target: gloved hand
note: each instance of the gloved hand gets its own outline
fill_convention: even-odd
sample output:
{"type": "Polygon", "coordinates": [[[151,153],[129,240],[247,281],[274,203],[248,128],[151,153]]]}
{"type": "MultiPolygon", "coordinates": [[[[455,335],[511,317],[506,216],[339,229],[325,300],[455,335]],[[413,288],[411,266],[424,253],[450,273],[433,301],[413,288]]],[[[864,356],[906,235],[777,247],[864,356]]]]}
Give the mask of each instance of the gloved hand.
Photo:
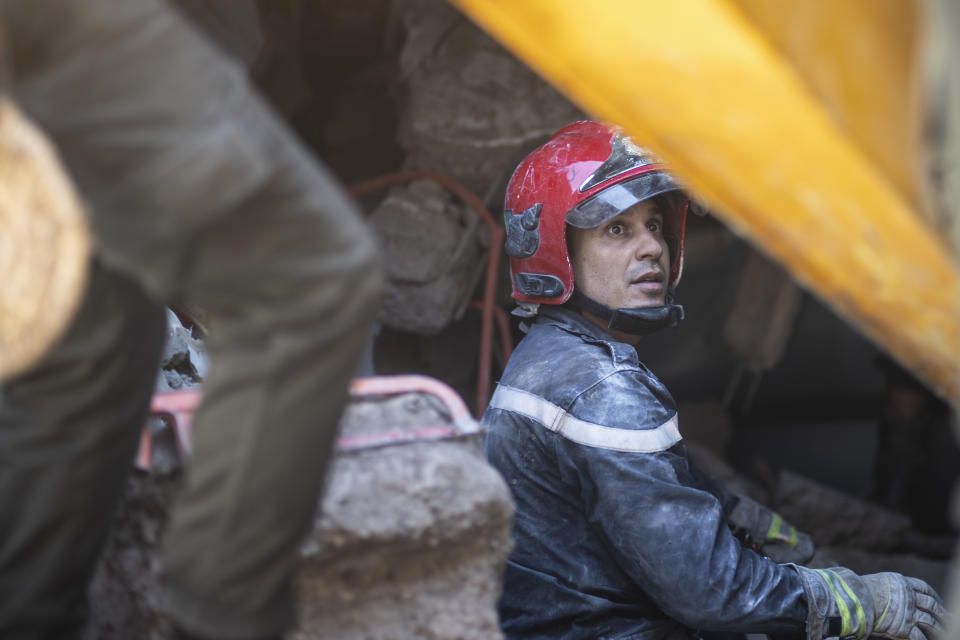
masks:
{"type": "Polygon", "coordinates": [[[799,531],[792,525],[782,519],[780,515],[761,504],[745,496],[737,496],[737,504],[730,513],[728,519],[735,529],[742,529],[749,533],[752,541],[762,553],[777,563],[803,563],[808,561],[814,556],[814,544],[809,535],[799,531]]]}
{"type": "Polygon", "coordinates": [[[860,576],[845,568],[814,570],[795,565],[801,576],[808,605],[807,640],[818,640],[831,637],[863,639],[871,635],[898,640],[933,640],[943,629],[943,620],[946,614],[938,594],[924,581],[890,572],[860,576]]]}

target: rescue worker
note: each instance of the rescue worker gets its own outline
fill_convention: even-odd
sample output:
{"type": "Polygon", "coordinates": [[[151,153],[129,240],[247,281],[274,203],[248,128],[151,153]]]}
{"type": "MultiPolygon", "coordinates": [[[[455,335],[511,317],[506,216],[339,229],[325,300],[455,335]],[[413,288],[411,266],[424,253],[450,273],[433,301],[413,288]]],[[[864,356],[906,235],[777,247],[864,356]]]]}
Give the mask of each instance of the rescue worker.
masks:
{"type": "Polygon", "coordinates": [[[677,324],[684,315],[673,294],[681,275],[687,199],[659,161],[612,126],[584,120],[561,129],[517,167],[507,188],[505,218],[514,296],[529,330],[509,361],[485,415],[487,457],[506,479],[516,501],[515,548],[508,562],[499,613],[507,638],[686,638],[698,632],[805,633],[807,640],[835,637],[863,639],[870,635],[906,640],[928,640],[940,628],[943,611],[937,594],[924,582],[893,573],[858,576],[848,569],[813,570],[791,563],[779,564],[742,544],[730,531],[737,517],[784,526],[770,510],[737,499],[701,474],[687,457],[674,401],[666,388],[639,359],[634,345],[647,334],[677,324]]]}
{"type": "Polygon", "coordinates": [[[64,335],[41,360],[3,383],[0,399],[0,639],[79,638],[85,618],[86,590],[132,463],[154,385],[164,336],[164,305],[186,300],[204,309],[208,318],[211,367],[194,425],[193,456],[163,541],[167,602],[177,638],[279,638],[296,624],[292,592],[301,541],[309,531],[347,387],[375,318],[380,279],[372,236],[340,187],[280,123],[250,87],[245,71],[222,55],[163,0],[0,0],[0,32],[3,91],[47,134],[87,205],[96,248],[85,296],[64,335]]]}

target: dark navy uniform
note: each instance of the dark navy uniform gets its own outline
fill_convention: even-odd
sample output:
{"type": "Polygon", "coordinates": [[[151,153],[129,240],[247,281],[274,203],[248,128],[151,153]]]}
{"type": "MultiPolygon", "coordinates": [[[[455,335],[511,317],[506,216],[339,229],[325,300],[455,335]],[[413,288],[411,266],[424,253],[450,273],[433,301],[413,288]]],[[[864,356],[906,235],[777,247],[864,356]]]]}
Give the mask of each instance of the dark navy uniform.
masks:
{"type": "Polygon", "coordinates": [[[742,546],[730,532],[725,515],[729,493],[709,481],[691,464],[679,431],[676,404],[664,385],[639,360],[635,348],[617,340],[572,309],[542,306],[539,317],[512,356],[483,420],[489,432],[485,446],[491,463],[504,475],[516,500],[515,549],[509,560],[500,610],[503,628],[509,638],[641,638],[654,640],[696,629],[771,632],[802,632],[808,611],[800,576],[791,565],[779,565],[742,546]]]}

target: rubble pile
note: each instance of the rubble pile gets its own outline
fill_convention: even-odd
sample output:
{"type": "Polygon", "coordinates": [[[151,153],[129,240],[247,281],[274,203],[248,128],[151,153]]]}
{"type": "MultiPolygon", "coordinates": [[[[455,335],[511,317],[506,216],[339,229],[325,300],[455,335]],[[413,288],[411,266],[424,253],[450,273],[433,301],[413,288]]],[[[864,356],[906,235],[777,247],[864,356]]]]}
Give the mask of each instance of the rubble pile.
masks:
{"type": "MultiPolygon", "coordinates": [[[[466,439],[400,444],[387,447],[338,454],[333,464],[326,495],[313,532],[304,547],[300,583],[301,631],[293,636],[298,640],[333,638],[345,640],[380,640],[414,638],[430,640],[486,640],[500,637],[496,607],[502,572],[510,547],[512,504],[506,484],[484,460],[477,435],[466,439]]],[[[402,429],[434,424],[447,419],[429,396],[408,394],[391,399],[353,403],[343,420],[343,435],[362,433],[382,425],[402,429]]]]}
{"type": "Polygon", "coordinates": [[[166,640],[169,636],[169,624],[164,614],[163,595],[159,575],[160,569],[157,552],[162,531],[168,519],[171,502],[180,473],[148,473],[137,471],[129,477],[119,511],[115,516],[111,535],[89,588],[90,616],[82,640],[166,640]]]}
{"type": "Polygon", "coordinates": [[[816,556],[807,564],[815,568],[845,566],[860,574],[892,571],[923,579],[943,595],[947,586],[948,558],[954,546],[953,538],[928,536],[914,530],[907,516],[837,490],[800,475],[784,470],[779,473],[772,505],[784,518],[812,536],[817,548],[816,556]]]}
{"type": "Polygon", "coordinates": [[[455,200],[453,194],[431,180],[417,180],[406,186],[394,188],[368,217],[381,245],[386,282],[378,321],[387,326],[424,335],[435,334],[463,314],[483,270],[485,251],[490,242],[489,231],[477,213],[455,200]]]}
{"type": "Polygon", "coordinates": [[[186,389],[199,386],[207,374],[208,363],[202,342],[193,336],[192,331],[184,326],[177,315],[171,310],[167,308],[167,335],[161,359],[160,372],[156,381],[155,391],[159,392],[186,389]]]}
{"type": "Polygon", "coordinates": [[[697,465],[732,491],[749,497],[774,509],[787,521],[811,536],[816,546],[816,554],[806,565],[814,568],[847,567],[861,574],[892,571],[923,579],[943,594],[948,583],[948,561],[956,543],[952,536],[934,536],[918,532],[906,515],[849,494],[788,470],[780,470],[766,486],[748,478],[728,464],[721,453],[729,443],[730,429],[729,419],[719,404],[683,405],[681,411],[684,437],[690,457],[697,465]]]}
{"type": "Polygon", "coordinates": [[[399,61],[401,89],[398,139],[406,153],[405,168],[413,170],[439,170],[463,183],[483,197],[493,190],[504,187],[510,172],[523,156],[557,129],[583,116],[582,112],[450,5],[429,0],[413,0],[394,4],[394,19],[404,26],[405,38],[399,61]]]}
{"type": "MultiPolygon", "coordinates": [[[[114,520],[110,538],[89,589],[90,617],[83,640],[102,640],[138,638],[144,640],[165,640],[170,632],[163,612],[163,594],[159,578],[160,568],[157,554],[161,533],[168,519],[172,499],[181,474],[181,466],[176,454],[169,447],[155,446],[151,472],[136,470],[128,479],[123,498],[114,520]]],[[[167,332],[155,388],[159,392],[199,387],[207,371],[207,358],[202,341],[195,338],[172,310],[167,309],[167,332]]],[[[151,419],[146,426],[158,445],[169,432],[168,425],[158,419],[151,419]]]]}
{"type": "MultiPolygon", "coordinates": [[[[496,608],[504,564],[511,548],[510,534],[513,506],[506,484],[484,459],[479,434],[430,436],[425,441],[421,431],[452,423],[450,409],[430,394],[418,393],[352,399],[341,421],[340,444],[329,471],[326,493],[316,517],[313,532],[303,546],[299,594],[301,629],[292,636],[298,640],[327,638],[377,640],[419,638],[439,640],[500,638],[496,608]]],[[[164,613],[158,546],[183,467],[156,455],[151,472],[137,471],[131,476],[107,546],[90,589],[91,617],[83,640],[164,640],[170,634],[164,613]]],[[[205,363],[202,346],[172,317],[158,386],[169,382],[171,371],[187,380],[196,372],[192,362],[205,363]]]]}
{"type": "Polygon", "coordinates": [[[772,506],[786,519],[810,534],[818,545],[845,545],[881,553],[896,551],[911,525],[907,517],[874,504],[854,497],[789,471],[780,471],[772,506]]]}

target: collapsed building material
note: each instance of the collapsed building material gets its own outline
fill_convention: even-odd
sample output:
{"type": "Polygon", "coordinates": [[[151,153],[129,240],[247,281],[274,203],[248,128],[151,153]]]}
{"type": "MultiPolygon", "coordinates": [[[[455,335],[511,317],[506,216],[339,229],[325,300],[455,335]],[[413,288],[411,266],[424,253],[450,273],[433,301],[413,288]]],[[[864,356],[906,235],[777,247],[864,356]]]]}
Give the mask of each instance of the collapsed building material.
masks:
{"type": "Polygon", "coordinates": [[[818,547],[832,545],[849,546],[873,552],[890,552],[900,547],[911,524],[907,517],[824,485],[789,471],[781,471],[778,477],[773,506],[781,515],[800,529],[811,535],[818,547]]]}
{"type": "MultiPolygon", "coordinates": [[[[340,454],[335,458],[322,512],[304,549],[300,583],[302,628],[294,637],[298,640],[326,638],[376,640],[416,638],[486,640],[500,637],[496,607],[503,567],[510,547],[509,533],[513,506],[505,483],[484,460],[475,436],[464,440],[412,444],[340,454]]],[[[416,429],[448,419],[430,396],[406,394],[390,399],[353,403],[344,420],[344,437],[363,433],[378,425],[390,425],[395,429],[416,429]]]]}
{"type": "MultiPolygon", "coordinates": [[[[445,385],[419,376],[398,377],[414,391],[378,391],[391,386],[354,384],[353,389],[372,390],[378,394],[355,396],[345,412],[325,495],[312,532],[301,551],[303,560],[299,584],[300,629],[292,636],[296,640],[334,639],[493,639],[500,637],[496,607],[504,564],[511,547],[512,500],[503,479],[484,461],[476,429],[463,405],[445,385]]],[[[165,639],[168,623],[163,614],[157,547],[176,482],[176,473],[136,472],[130,482],[110,540],[90,592],[91,618],[84,640],[117,640],[130,638],[165,639]]]]}
{"type": "Polygon", "coordinates": [[[163,612],[163,593],[159,579],[160,567],[157,551],[161,533],[167,522],[171,500],[180,474],[158,469],[149,473],[137,471],[130,476],[118,511],[114,518],[110,538],[102,555],[88,591],[90,615],[82,640],[167,640],[170,632],[168,620],[163,612]]]}
{"type": "Polygon", "coordinates": [[[417,180],[404,187],[395,187],[370,215],[370,222],[381,243],[387,280],[379,318],[382,323],[393,328],[426,335],[434,334],[462,315],[484,267],[483,257],[490,240],[488,230],[478,215],[467,207],[454,201],[453,195],[436,183],[428,180],[417,180]]]}
{"type": "Polygon", "coordinates": [[[155,388],[157,392],[177,390],[197,387],[207,375],[208,359],[202,341],[195,339],[190,330],[184,327],[177,315],[167,308],[167,333],[161,358],[160,369],[155,388]]]}
{"type": "Polygon", "coordinates": [[[429,0],[410,0],[393,4],[394,19],[404,26],[406,34],[399,61],[403,81],[398,138],[407,155],[404,167],[411,170],[442,170],[481,195],[505,183],[509,169],[535,145],[569,122],[583,117],[582,112],[452,7],[429,0]]]}

